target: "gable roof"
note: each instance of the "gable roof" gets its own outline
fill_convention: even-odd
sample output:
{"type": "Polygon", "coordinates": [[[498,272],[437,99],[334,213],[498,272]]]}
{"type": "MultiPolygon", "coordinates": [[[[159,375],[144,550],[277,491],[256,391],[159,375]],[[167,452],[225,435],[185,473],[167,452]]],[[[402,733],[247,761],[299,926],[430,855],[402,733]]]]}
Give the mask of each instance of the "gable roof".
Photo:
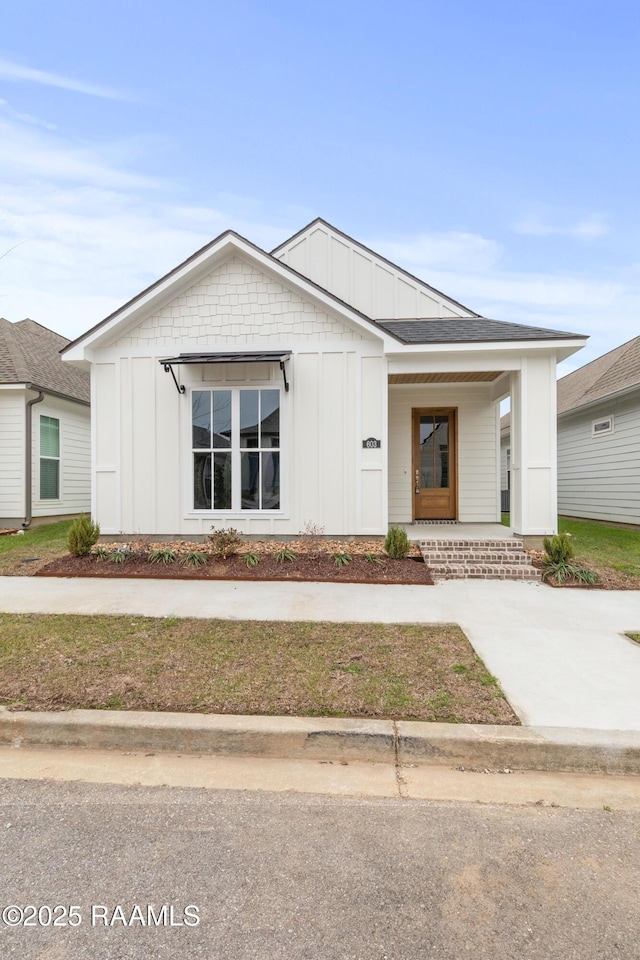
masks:
{"type": "MultiPolygon", "coordinates": [[[[471,317],[480,317],[477,313],[453,298],[445,294],[403,268],[339,229],[321,217],[317,217],[271,251],[271,256],[277,257],[282,250],[317,225],[322,225],[344,239],[378,260],[386,264],[394,270],[403,275],[412,282],[416,283],[427,291],[445,300],[464,311],[471,317]]],[[[457,319],[455,316],[450,319],[457,319]]]]}
{"type": "Polygon", "coordinates": [[[640,336],[631,340],[567,375],[558,381],[558,413],[562,414],[630,388],[636,385],[640,386],[640,336]]]}
{"type": "Polygon", "coordinates": [[[0,317],[0,384],[31,384],[52,393],[89,404],[90,394],[90,379],[87,373],[61,361],[60,352],[69,342],[66,338],[30,319],[12,323],[0,317]]]}
{"type": "Polygon", "coordinates": [[[67,343],[62,351],[63,355],[92,336],[102,328],[117,322],[155,294],[159,296],[173,283],[177,283],[186,275],[211,259],[216,254],[216,249],[224,248],[225,243],[234,246],[237,252],[253,253],[258,263],[282,276],[289,278],[312,293],[316,291],[329,306],[334,306],[343,315],[347,314],[360,327],[365,327],[383,340],[394,335],[379,329],[375,321],[301,273],[274,257],[269,253],[230,228],[199,249],[186,259],[73,341],[67,343]]]}
{"type": "MultiPolygon", "coordinates": [[[[289,281],[299,293],[312,297],[326,309],[333,309],[358,328],[379,337],[387,347],[439,343],[468,343],[557,340],[584,341],[585,336],[485,319],[430,287],[389,261],[385,261],[394,269],[467,311],[471,316],[440,319],[386,320],[373,319],[302,273],[232,230],[226,230],[72,342],[67,342],[60,353],[75,362],[85,362],[86,356],[73,349],[80,345],[89,346],[125,324],[129,326],[176,295],[178,290],[194,282],[198,275],[203,276],[232,253],[248,258],[259,268],[271,272],[285,282],[289,281]]],[[[374,256],[379,255],[343,234],[346,238],[374,256]]],[[[318,218],[310,224],[321,223],[334,230],[326,221],[318,218]]],[[[568,355],[581,347],[570,343],[568,355]]]]}
{"type": "Polygon", "coordinates": [[[578,334],[488,319],[480,317],[468,318],[395,321],[377,321],[378,325],[399,339],[405,344],[525,341],[584,338],[578,334]]]}

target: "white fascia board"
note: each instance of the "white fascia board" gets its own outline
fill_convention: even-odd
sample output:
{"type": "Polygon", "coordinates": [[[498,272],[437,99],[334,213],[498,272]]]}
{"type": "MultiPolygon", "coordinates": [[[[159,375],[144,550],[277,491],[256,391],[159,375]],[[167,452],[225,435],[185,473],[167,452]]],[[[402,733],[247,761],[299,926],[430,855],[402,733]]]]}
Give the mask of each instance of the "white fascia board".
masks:
{"type": "Polygon", "coordinates": [[[0,384],[0,390],[11,391],[9,390],[16,391],[26,391],[26,383],[15,383],[13,384],[0,384]]]}
{"type": "Polygon", "coordinates": [[[494,353],[490,355],[458,352],[454,353],[449,352],[433,353],[423,351],[421,354],[413,354],[409,356],[387,356],[389,374],[418,373],[463,372],[492,372],[501,373],[508,370],[519,370],[521,366],[521,355],[516,354],[499,356],[494,353]]]}
{"type": "Polygon", "coordinates": [[[237,254],[288,287],[300,292],[307,299],[315,303],[335,316],[348,321],[364,332],[388,345],[397,344],[396,340],[364,318],[288,268],[235,235],[227,235],[204,250],[200,256],[187,262],[183,267],[152,287],[113,315],[110,320],[87,334],[76,344],[66,350],[62,358],[73,362],[87,359],[90,348],[109,344],[117,334],[123,334],[151,313],[178,296],[181,290],[187,289],[225,260],[237,254]]]}
{"type": "Polygon", "coordinates": [[[560,359],[565,359],[586,345],[587,337],[579,340],[559,340],[495,341],[471,341],[451,343],[395,344],[395,348],[387,350],[387,354],[391,360],[401,356],[424,353],[442,354],[446,353],[455,354],[469,352],[498,356],[504,353],[516,353],[526,354],[544,351],[557,354],[560,359]]]}

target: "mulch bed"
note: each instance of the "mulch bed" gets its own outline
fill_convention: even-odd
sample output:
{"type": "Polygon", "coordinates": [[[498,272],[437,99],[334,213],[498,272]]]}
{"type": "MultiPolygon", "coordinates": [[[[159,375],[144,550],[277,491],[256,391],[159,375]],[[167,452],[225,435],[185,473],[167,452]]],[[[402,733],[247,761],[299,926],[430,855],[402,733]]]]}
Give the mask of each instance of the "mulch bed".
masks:
{"type": "Polygon", "coordinates": [[[410,557],[403,560],[384,559],[380,564],[368,561],[362,556],[354,556],[348,565],[337,567],[332,556],[324,554],[301,554],[292,562],[278,562],[272,554],[261,556],[257,566],[248,568],[242,554],[225,560],[210,556],[205,565],[199,567],[185,566],[178,561],[168,564],[148,562],[145,556],[129,555],[124,563],[116,563],[90,556],[82,558],[67,556],[53,561],[36,572],[35,577],[91,577],[157,579],[278,581],[417,584],[431,585],[433,581],[421,557],[410,557]]]}

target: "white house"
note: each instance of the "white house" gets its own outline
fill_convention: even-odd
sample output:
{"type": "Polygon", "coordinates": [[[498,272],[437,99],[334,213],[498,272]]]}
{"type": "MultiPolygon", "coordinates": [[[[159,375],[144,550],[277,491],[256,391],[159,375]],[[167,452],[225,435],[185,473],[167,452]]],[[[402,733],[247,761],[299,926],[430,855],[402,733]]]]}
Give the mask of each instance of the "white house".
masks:
{"type": "MultiPolygon", "coordinates": [[[[559,515],[640,525],[640,337],[636,337],[559,380],[557,384],[558,508],[559,515]]],[[[502,417],[501,432],[502,436],[503,490],[507,479],[507,459],[510,448],[510,416],[502,417]]]]}
{"type": "Polygon", "coordinates": [[[512,447],[513,530],[534,538],[556,530],[555,365],[585,345],[584,336],[484,319],[318,218],[270,253],[228,230],[64,349],[63,358],[92,372],[93,512],[104,534],[206,535],[213,526],[233,525],[249,535],[297,534],[308,521],[335,535],[383,535],[390,524],[439,519],[464,523],[496,523],[500,518],[499,401],[510,394],[515,423],[512,447]]]}
{"type": "Polygon", "coordinates": [[[14,324],[0,317],[0,528],[28,527],[35,518],[60,518],[90,511],[90,382],[87,372],[62,363],[59,352],[70,341],[28,318],[14,324]]]}

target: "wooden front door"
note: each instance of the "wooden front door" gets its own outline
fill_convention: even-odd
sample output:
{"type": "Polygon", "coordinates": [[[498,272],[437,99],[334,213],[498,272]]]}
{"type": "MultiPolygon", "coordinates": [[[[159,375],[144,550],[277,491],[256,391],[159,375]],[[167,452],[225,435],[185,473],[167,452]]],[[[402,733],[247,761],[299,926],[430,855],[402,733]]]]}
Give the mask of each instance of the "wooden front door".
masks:
{"type": "Polygon", "coordinates": [[[413,483],[413,519],[457,519],[457,457],[456,410],[451,408],[412,409],[413,483]]]}

